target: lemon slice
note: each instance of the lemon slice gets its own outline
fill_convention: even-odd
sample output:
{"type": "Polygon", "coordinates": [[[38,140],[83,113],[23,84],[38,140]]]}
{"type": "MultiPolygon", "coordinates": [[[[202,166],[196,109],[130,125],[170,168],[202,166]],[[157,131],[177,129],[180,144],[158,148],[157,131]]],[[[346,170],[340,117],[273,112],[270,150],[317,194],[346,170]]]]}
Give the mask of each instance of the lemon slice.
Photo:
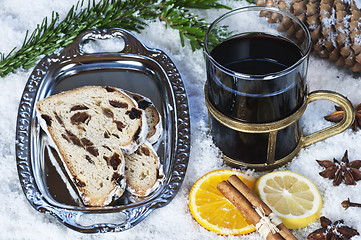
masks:
{"type": "Polygon", "coordinates": [[[281,218],[285,226],[290,229],[295,229],[305,227],[310,223],[318,219],[319,219],[323,203],[319,192],[315,185],[307,178],[297,173],[290,171],[276,171],[264,175],[257,180],[255,190],[259,196],[272,210],[276,214],[281,218]]]}
{"type": "Polygon", "coordinates": [[[237,175],[249,188],[252,188],[255,182],[255,178],[240,171],[229,169],[222,169],[218,170],[212,171],[203,176],[195,182],[190,192],[189,199],[189,207],[192,214],[198,223],[207,229],[215,232],[221,235],[235,235],[246,234],[255,231],[255,227],[246,219],[234,205],[227,200],[217,188],[218,183],[229,178],[233,174],[237,175]]]}

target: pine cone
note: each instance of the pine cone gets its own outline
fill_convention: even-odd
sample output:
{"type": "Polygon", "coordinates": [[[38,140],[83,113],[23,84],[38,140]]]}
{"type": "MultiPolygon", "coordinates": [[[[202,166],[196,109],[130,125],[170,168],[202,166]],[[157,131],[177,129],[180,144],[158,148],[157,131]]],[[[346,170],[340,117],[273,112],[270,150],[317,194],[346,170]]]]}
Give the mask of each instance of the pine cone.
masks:
{"type": "MultiPolygon", "coordinates": [[[[339,66],[343,66],[350,69],[354,72],[361,72],[361,12],[354,0],[265,0],[257,0],[257,6],[264,6],[277,7],[280,9],[290,12],[301,20],[308,28],[311,34],[312,46],[312,52],[317,54],[323,58],[327,58],[339,66]]],[[[282,22],[277,29],[280,31],[287,31],[288,34],[297,34],[297,30],[294,25],[289,22],[282,22]]],[[[279,21],[276,14],[271,16],[267,16],[271,22],[279,21]]]]}

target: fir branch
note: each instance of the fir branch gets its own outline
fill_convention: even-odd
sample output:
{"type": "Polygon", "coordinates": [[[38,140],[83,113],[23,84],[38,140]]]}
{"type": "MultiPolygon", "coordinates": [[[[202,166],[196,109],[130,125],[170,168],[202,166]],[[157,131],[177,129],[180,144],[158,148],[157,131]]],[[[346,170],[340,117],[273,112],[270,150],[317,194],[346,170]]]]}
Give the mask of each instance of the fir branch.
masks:
{"type": "MultiPolygon", "coordinates": [[[[256,4],[257,0],[246,0],[247,2],[252,4],[256,4]]],[[[243,0],[232,0],[235,1],[245,1],[243,0]]]]}
{"type": "Polygon", "coordinates": [[[193,51],[200,48],[202,44],[208,25],[203,19],[199,19],[194,13],[190,13],[187,9],[182,8],[173,6],[168,6],[164,8],[159,16],[159,19],[165,22],[169,26],[174,29],[178,30],[182,45],[184,48],[185,44],[184,38],[188,38],[190,44],[193,51]]]}
{"type": "Polygon", "coordinates": [[[140,32],[147,25],[147,21],[158,19],[165,22],[170,28],[178,29],[182,45],[185,46],[185,38],[187,38],[193,50],[202,48],[204,35],[208,26],[204,19],[199,18],[197,15],[188,10],[193,9],[228,8],[227,6],[220,4],[215,0],[134,0],[130,1],[114,0],[104,0],[97,3],[93,0],[88,0],[86,7],[83,0],[79,0],[77,4],[71,8],[65,18],[60,22],[58,13],[54,12],[49,20],[46,16],[31,34],[27,31],[22,45],[20,49],[13,48],[9,54],[0,53],[0,77],[3,77],[21,67],[25,69],[33,67],[41,55],[47,55],[52,53],[58,49],[65,47],[75,39],[81,31],[88,29],[96,29],[117,27],[126,29],[131,31],[140,32]]]}
{"type": "Polygon", "coordinates": [[[211,8],[218,9],[222,8],[231,9],[227,6],[222,4],[219,4],[217,1],[219,0],[168,0],[166,2],[168,6],[172,5],[172,4],[177,7],[182,7],[190,9],[213,9],[211,8]]]}
{"type": "Polygon", "coordinates": [[[169,0],[162,3],[160,7],[159,19],[164,22],[170,27],[179,31],[180,40],[183,47],[185,46],[185,38],[187,38],[193,51],[199,49],[203,46],[203,41],[204,37],[209,25],[203,18],[199,18],[195,13],[191,13],[188,9],[212,9],[210,8],[219,9],[221,8],[230,9],[230,8],[224,5],[217,3],[217,0],[169,0]]]}
{"type": "Polygon", "coordinates": [[[71,43],[77,36],[80,32],[86,29],[118,27],[138,32],[146,26],[144,19],[138,18],[135,14],[149,7],[149,4],[155,4],[154,0],[145,1],[143,0],[123,1],[117,0],[105,0],[96,4],[95,1],[88,0],[88,5],[84,8],[84,1],[80,1],[70,9],[64,20],[59,23],[59,14],[53,12],[50,21],[46,16],[29,37],[29,31],[27,31],[23,44],[17,52],[15,48],[7,55],[1,53],[0,70],[0,77],[4,77],[11,72],[21,67],[25,69],[33,67],[38,60],[40,55],[47,55],[59,48],[64,47],[71,43]]]}

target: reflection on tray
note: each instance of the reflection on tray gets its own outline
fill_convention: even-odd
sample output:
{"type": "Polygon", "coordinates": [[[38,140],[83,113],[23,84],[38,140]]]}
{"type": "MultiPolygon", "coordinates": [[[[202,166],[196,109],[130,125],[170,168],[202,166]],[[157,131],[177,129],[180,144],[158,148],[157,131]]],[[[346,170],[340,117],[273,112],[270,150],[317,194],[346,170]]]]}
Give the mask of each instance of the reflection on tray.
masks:
{"type": "Polygon", "coordinates": [[[61,203],[66,205],[79,206],[85,207],[84,206],[74,186],[70,180],[68,175],[66,173],[60,158],[56,150],[51,146],[47,144],[44,148],[44,173],[47,189],[49,194],[56,202],[61,203]]]}

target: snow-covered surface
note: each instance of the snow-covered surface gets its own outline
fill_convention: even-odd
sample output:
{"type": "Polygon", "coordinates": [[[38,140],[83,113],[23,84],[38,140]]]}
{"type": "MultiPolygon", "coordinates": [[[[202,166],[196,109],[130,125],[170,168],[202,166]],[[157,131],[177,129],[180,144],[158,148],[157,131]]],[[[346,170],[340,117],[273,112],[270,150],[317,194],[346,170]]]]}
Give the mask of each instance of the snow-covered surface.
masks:
{"type": "MultiPolygon", "coordinates": [[[[38,212],[31,207],[23,193],[18,178],[15,157],[15,133],[17,109],[22,92],[31,70],[19,70],[0,80],[0,110],[1,114],[0,139],[0,239],[129,239],[188,239],[262,239],[256,232],[245,236],[219,236],[202,228],[192,217],[188,207],[188,196],[193,183],[204,174],[212,170],[228,167],[223,165],[216,148],[208,134],[207,110],[204,101],[203,88],[206,78],[203,54],[201,50],[194,52],[188,46],[182,49],[177,31],[165,27],[163,23],[153,22],[143,32],[137,35],[147,46],[162,49],[172,58],[182,75],[188,96],[191,120],[191,155],[185,180],[179,192],[173,201],[165,207],[154,211],[143,221],[135,227],[122,233],[94,234],[82,234],[69,229],[59,222],[54,217],[38,212]]],[[[333,221],[344,219],[345,223],[361,232],[361,208],[343,209],[340,203],[348,198],[355,202],[361,202],[361,180],[356,186],[347,186],[343,184],[337,187],[333,186],[331,181],[317,175],[323,169],[316,163],[315,159],[341,159],[345,150],[348,150],[350,160],[361,159],[361,131],[355,133],[350,129],[340,134],[302,150],[288,166],[282,168],[300,173],[312,180],[318,188],[325,203],[321,213],[333,221]]],[[[0,0],[0,25],[2,29],[2,36],[0,42],[0,52],[7,53],[15,47],[20,47],[28,29],[32,31],[42,20],[46,16],[51,17],[51,11],[58,11],[62,20],[70,7],[77,2],[73,0],[56,1],[52,0],[0,0]]],[[[309,90],[327,89],[336,91],[348,97],[354,105],[361,103],[361,77],[319,58],[311,56],[308,74],[309,90]]],[[[303,117],[305,133],[310,133],[331,125],[322,118],[333,111],[333,103],[320,101],[310,104],[303,117]]],[[[305,228],[292,231],[300,239],[305,239],[309,233],[320,227],[318,220],[305,228]]],[[[211,21],[225,10],[208,10],[201,13],[211,21]]],[[[235,8],[246,5],[245,1],[224,1],[235,8]]],[[[352,239],[361,239],[361,235],[352,239]]],[[[257,176],[261,174],[250,172],[257,176]]]]}
{"type": "Polygon", "coordinates": [[[361,0],[344,0],[344,2],[352,3],[353,2],[356,4],[357,8],[361,9],[361,0]]]}

